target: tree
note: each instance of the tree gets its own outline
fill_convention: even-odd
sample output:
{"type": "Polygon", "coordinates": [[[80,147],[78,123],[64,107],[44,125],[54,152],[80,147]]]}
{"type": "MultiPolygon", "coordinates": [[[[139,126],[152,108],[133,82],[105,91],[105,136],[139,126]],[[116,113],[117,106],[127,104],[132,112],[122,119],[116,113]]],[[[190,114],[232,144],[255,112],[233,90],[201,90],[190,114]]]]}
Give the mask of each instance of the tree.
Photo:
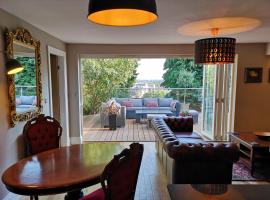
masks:
{"type": "Polygon", "coordinates": [[[168,92],[165,90],[156,90],[156,91],[154,90],[152,91],[150,91],[146,93],[144,93],[143,98],[161,98],[165,97],[168,92]]]}
{"type": "Polygon", "coordinates": [[[164,64],[164,70],[167,70],[166,71],[163,76],[164,81],[161,84],[162,86],[170,88],[186,88],[191,87],[193,88],[202,87],[203,69],[203,67],[199,65],[195,65],[193,59],[180,59],[182,58],[173,59],[169,58],[168,60],[167,58],[164,64]],[[192,81],[186,79],[189,79],[192,78],[192,81]]]}
{"type": "MultiPolygon", "coordinates": [[[[186,59],[178,58],[176,59],[166,59],[163,69],[167,71],[163,75],[164,81],[160,85],[168,88],[202,88],[203,72],[203,67],[199,65],[194,64],[194,59],[186,59]]],[[[191,107],[198,109],[201,104],[201,93],[195,90],[183,89],[175,89],[166,95],[191,104],[191,107]]]]}
{"type": "MultiPolygon", "coordinates": [[[[33,57],[24,57],[18,56],[20,57],[16,57],[16,58],[21,64],[24,68],[25,69],[21,72],[16,74],[15,77],[16,92],[16,95],[20,95],[20,87],[17,86],[36,86],[36,71],[35,58],[33,57]]],[[[36,88],[34,87],[27,87],[23,88],[23,95],[36,95],[36,88]]]]}
{"type": "Polygon", "coordinates": [[[137,74],[136,75],[136,70],[138,66],[138,59],[116,58],[118,59],[82,59],[83,85],[84,114],[94,114],[98,112],[100,107],[101,103],[106,101],[118,92],[117,89],[120,87],[132,87],[135,82],[137,74]]]}

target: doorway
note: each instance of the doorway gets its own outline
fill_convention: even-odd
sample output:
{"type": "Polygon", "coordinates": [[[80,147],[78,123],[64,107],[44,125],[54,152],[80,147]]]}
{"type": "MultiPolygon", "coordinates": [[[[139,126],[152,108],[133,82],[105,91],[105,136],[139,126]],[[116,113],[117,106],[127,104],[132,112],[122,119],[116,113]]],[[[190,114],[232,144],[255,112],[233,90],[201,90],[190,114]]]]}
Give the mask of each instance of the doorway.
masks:
{"type": "Polygon", "coordinates": [[[67,85],[66,52],[60,50],[52,47],[48,45],[48,55],[49,77],[50,99],[50,115],[60,122],[63,129],[61,140],[61,146],[66,146],[70,145],[69,128],[69,117],[68,106],[67,85]]]}
{"type": "Polygon", "coordinates": [[[234,64],[207,65],[204,65],[203,91],[202,112],[202,133],[207,137],[214,140],[227,140],[227,132],[234,131],[234,120],[236,87],[237,69],[237,58],[234,64]]]}

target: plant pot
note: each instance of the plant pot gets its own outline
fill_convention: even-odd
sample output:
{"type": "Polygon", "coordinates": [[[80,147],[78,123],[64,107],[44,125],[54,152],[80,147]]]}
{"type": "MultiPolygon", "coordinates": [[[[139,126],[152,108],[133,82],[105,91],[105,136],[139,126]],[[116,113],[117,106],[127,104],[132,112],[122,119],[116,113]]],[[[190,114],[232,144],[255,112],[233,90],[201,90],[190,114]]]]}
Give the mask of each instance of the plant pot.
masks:
{"type": "Polygon", "coordinates": [[[109,129],[112,130],[116,130],[116,114],[109,114],[109,129]]]}

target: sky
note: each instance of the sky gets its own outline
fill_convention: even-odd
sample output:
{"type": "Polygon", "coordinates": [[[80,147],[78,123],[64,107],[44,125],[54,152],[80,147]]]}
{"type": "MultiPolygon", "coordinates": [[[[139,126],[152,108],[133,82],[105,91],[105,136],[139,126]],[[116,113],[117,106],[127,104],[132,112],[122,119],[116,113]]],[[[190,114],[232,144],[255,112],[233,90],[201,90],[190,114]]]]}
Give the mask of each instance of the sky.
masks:
{"type": "Polygon", "coordinates": [[[166,72],[163,70],[163,66],[166,59],[140,59],[138,68],[137,69],[138,77],[137,75],[137,80],[162,80],[162,75],[166,72]]]}

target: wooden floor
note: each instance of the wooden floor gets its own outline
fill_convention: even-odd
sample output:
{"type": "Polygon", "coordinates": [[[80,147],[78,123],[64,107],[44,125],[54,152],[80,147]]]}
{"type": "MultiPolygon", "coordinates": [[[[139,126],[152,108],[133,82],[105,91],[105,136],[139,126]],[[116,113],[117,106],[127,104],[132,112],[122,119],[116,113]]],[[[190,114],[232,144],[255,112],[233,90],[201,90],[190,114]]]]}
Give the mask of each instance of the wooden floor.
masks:
{"type": "Polygon", "coordinates": [[[91,123],[91,120],[86,120],[85,118],[84,122],[83,137],[83,141],[133,141],[144,142],[155,141],[155,137],[153,129],[148,127],[146,121],[144,121],[140,123],[136,123],[134,119],[128,119],[127,118],[125,127],[118,128],[115,130],[109,130],[109,128],[101,128],[98,120],[92,119],[94,122],[91,123]]]}
{"type": "MultiPolygon", "coordinates": [[[[162,170],[163,170],[161,165],[155,152],[155,147],[153,142],[147,142],[143,143],[145,148],[137,185],[135,200],[170,200],[167,190],[167,183],[166,178],[162,170]]],[[[64,193],[59,195],[43,196],[38,199],[42,200],[63,200],[65,195],[64,193]]],[[[5,200],[29,200],[29,197],[22,196],[10,194],[5,200]]],[[[89,188],[84,189],[84,193],[86,194],[100,187],[100,185],[96,185],[89,188]]],[[[125,142],[120,142],[127,147],[130,143],[125,142]]]]}

